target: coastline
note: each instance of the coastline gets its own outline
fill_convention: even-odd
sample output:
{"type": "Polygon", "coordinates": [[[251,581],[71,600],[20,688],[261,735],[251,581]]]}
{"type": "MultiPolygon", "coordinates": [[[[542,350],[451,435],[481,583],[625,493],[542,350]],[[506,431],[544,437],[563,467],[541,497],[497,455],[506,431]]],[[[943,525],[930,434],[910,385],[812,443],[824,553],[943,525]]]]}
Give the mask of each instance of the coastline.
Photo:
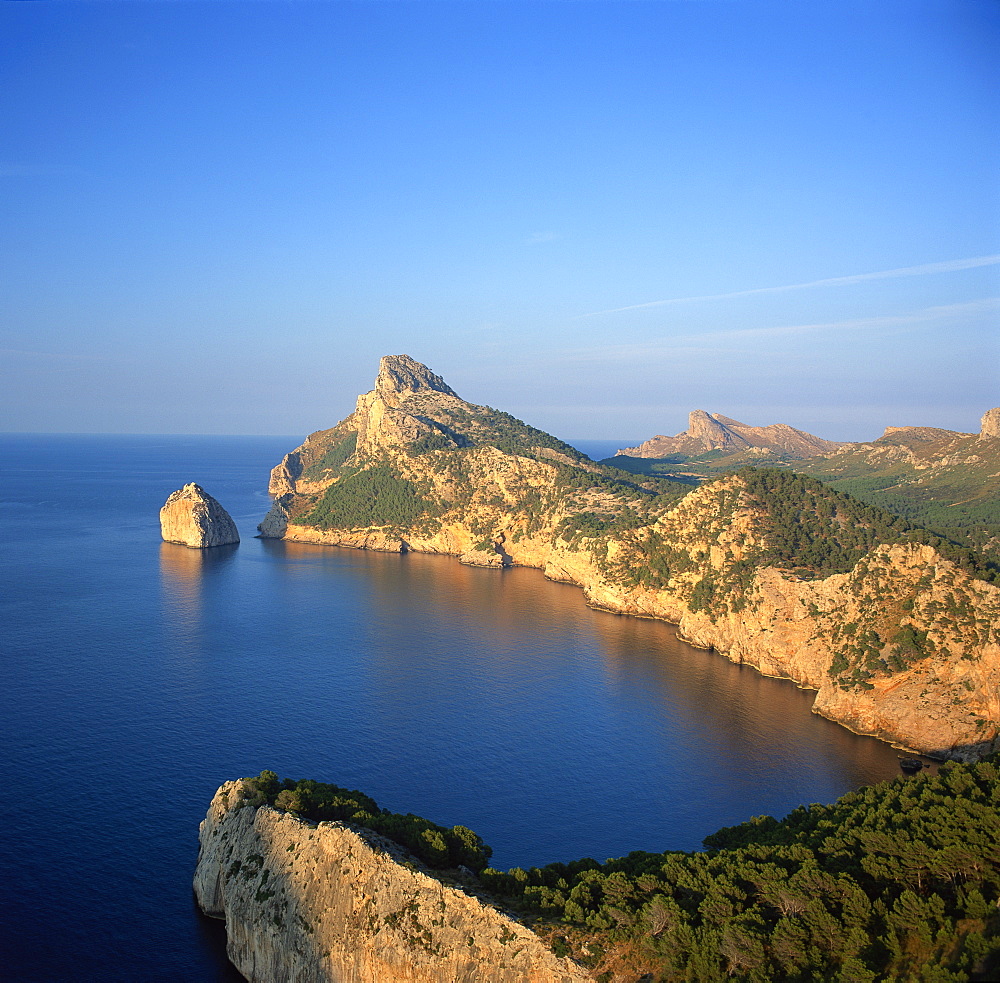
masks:
{"type": "MultiPolygon", "coordinates": [[[[720,625],[702,613],[692,613],[682,599],[668,592],[638,588],[627,591],[603,581],[590,558],[579,551],[537,544],[504,544],[510,563],[490,565],[491,570],[514,566],[537,570],[549,580],[581,588],[586,606],[611,614],[658,620],[672,625],[686,645],[715,653],[736,664],[747,665],[767,677],[794,682],[798,688],[817,693],[811,711],[858,735],[873,737],[893,747],[936,760],[976,760],[1000,748],[1000,732],[994,724],[992,733],[976,733],[946,710],[957,682],[950,679],[927,699],[928,667],[896,676],[881,691],[895,696],[890,705],[864,691],[844,695],[831,684],[827,671],[831,660],[821,641],[821,624],[804,612],[824,595],[843,595],[850,574],[835,574],[818,582],[793,579],[773,567],[759,570],[755,590],[765,604],[750,607],[753,618],[731,614],[720,625]],[[924,709],[914,714],[914,700],[924,709]]],[[[460,558],[457,547],[438,541],[435,546],[374,530],[355,530],[345,534],[289,524],[278,535],[267,535],[261,522],[261,536],[309,545],[403,553],[411,552],[460,558]]],[[[897,568],[918,581],[930,567],[953,578],[963,574],[929,548],[897,546],[878,547],[897,568]]],[[[1000,590],[984,583],[983,589],[996,595],[995,602],[1000,607],[1000,590]]]]}

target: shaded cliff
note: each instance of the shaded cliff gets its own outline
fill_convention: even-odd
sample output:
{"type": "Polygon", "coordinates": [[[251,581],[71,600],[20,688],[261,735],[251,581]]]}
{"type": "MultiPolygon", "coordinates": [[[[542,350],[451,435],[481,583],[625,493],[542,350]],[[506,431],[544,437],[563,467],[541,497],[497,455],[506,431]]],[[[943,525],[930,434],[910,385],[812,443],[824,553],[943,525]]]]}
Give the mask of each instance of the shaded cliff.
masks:
{"type": "Polygon", "coordinates": [[[283,980],[317,983],[578,983],[589,978],[566,958],[557,958],[532,932],[488,903],[425,872],[414,858],[392,841],[363,828],[338,822],[313,823],[265,804],[253,784],[243,780],[224,783],[217,792],[200,827],[200,850],[194,878],[195,898],[207,914],[226,919],[229,957],[242,974],[255,983],[283,980]]]}
{"type": "Polygon", "coordinates": [[[983,579],[992,575],[974,557],[888,513],[866,506],[811,479],[774,471],[748,469],[697,487],[638,477],[596,464],[558,440],[502,412],[465,402],[429,370],[403,355],[384,358],[374,391],[359,397],[355,412],[333,429],[313,434],[273,470],[271,488],[278,497],[261,527],[262,534],[304,542],[386,550],[449,553],[478,564],[535,566],[554,579],[580,585],[590,603],[613,611],[667,619],[695,643],[818,691],[815,710],[856,730],[933,754],[974,757],[1000,746],[1000,590],[983,579]]]}

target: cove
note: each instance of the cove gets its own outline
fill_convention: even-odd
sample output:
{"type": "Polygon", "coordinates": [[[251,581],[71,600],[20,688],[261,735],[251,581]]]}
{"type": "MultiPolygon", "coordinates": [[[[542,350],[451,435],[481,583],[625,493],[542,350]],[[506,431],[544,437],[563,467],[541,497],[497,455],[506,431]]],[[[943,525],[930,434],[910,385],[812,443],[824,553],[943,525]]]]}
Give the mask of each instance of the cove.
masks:
{"type": "Polygon", "coordinates": [[[442,556],[384,554],[254,539],[255,525],[267,510],[266,473],[297,438],[6,436],[0,442],[7,466],[0,512],[7,534],[0,569],[0,611],[5,627],[0,705],[11,807],[0,848],[3,945],[10,977],[38,980],[239,979],[227,964],[219,926],[198,916],[190,894],[199,823],[219,783],[266,769],[362,789],[386,808],[473,828],[493,847],[495,867],[528,866],[589,856],[601,860],[636,850],[696,849],[706,834],[764,812],[781,816],[800,803],[831,800],[854,787],[898,775],[897,752],[810,713],[811,694],[680,642],[671,625],[590,610],[578,588],[548,581],[535,569],[481,570],[442,556]],[[238,523],[242,544],[200,552],[160,542],[157,513],[169,492],[194,479],[219,500],[238,523]]]}

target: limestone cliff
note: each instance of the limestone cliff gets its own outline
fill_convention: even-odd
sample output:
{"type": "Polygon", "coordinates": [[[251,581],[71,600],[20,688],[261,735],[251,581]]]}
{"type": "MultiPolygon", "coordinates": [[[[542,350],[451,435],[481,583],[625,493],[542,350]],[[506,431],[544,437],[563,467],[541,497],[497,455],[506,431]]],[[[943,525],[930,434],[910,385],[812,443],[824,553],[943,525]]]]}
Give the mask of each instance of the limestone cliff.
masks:
{"type": "Polygon", "coordinates": [[[1000,746],[1000,589],[983,580],[981,571],[931,534],[792,473],[748,468],[696,488],[602,468],[561,442],[498,411],[465,402],[428,370],[402,355],[383,360],[375,390],[359,398],[356,412],[333,429],[314,434],[278,467],[273,482],[281,491],[260,532],[301,542],[384,550],[447,553],[481,565],[522,565],[542,569],[547,577],[582,586],[589,603],[609,610],[670,620],[694,643],[818,691],[815,710],[854,729],[924,752],[970,759],[1000,746]]]}
{"type": "Polygon", "coordinates": [[[590,978],[567,959],[556,957],[531,931],[463,888],[429,875],[395,843],[367,830],[337,822],[311,823],[258,802],[257,793],[240,780],[220,786],[200,827],[200,848],[194,880],[195,897],[206,914],[226,919],[229,957],[242,974],[255,983],[294,981],[298,983],[579,983],[590,978]]]}
{"type": "Polygon", "coordinates": [[[981,419],[981,426],[980,437],[984,439],[996,438],[1000,438],[1000,407],[989,409],[981,419]]]}
{"type": "Polygon", "coordinates": [[[219,502],[195,483],[188,483],[168,497],[160,512],[161,533],[163,540],[195,548],[206,548],[239,543],[240,539],[236,525],[228,513],[219,502]]]}
{"type": "Polygon", "coordinates": [[[751,426],[718,414],[709,414],[702,410],[694,410],[689,415],[689,429],[673,437],[658,435],[635,447],[619,449],[617,455],[644,458],[661,458],[673,455],[696,456],[712,451],[721,451],[728,454],[744,451],[769,453],[795,459],[800,459],[829,452],[843,446],[842,442],[826,440],[784,424],[775,424],[767,426],[751,426]]]}

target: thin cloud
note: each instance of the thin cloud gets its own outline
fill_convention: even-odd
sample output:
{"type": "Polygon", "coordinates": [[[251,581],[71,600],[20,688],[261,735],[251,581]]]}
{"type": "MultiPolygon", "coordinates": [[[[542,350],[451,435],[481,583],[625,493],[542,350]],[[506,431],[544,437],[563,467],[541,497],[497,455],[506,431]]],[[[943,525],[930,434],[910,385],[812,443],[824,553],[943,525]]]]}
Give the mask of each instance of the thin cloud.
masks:
{"type": "Polygon", "coordinates": [[[822,279],[803,283],[757,288],[719,294],[672,298],[582,314],[577,317],[589,317],[667,305],[736,298],[809,289],[828,286],[843,286],[870,281],[955,272],[968,269],[1000,264],[1000,253],[988,256],[976,257],[852,275],[822,279]]]}
{"type": "Polygon", "coordinates": [[[1000,298],[994,297],[947,305],[941,305],[899,315],[886,315],[830,322],[771,327],[722,330],[708,333],[714,337],[742,338],[798,335],[824,331],[865,331],[876,333],[897,328],[917,325],[943,319],[1000,312],[1000,298]]]}
{"type": "Polygon", "coordinates": [[[683,355],[694,356],[716,356],[727,351],[734,354],[746,350],[737,346],[727,349],[705,343],[714,340],[733,343],[756,338],[797,336],[825,332],[862,331],[873,335],[948,319],[999,314],[1000,310],[1000,297],[991,297],[968,302],[930,307],[899,315],[886,315],[838,321],[754,328],[726,329],[680,336],[670,341],[641,345],[626,345],[598,346],[573,350],[567,353],[568,359],[582,361],[621,361],[652,360],[683,355]]]}

